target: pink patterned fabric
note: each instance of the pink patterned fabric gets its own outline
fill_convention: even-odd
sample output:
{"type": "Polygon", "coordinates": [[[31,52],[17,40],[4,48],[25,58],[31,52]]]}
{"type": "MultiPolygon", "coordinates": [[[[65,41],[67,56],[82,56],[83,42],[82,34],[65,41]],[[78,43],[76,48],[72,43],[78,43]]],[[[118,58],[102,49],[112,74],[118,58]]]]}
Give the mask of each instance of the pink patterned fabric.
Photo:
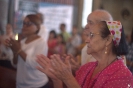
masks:
{"type": "Polygon", "coordinates": [[[114,62],[111,64],[101,72],[100,72],[96,75],[95,76],[95,77],[90,80],[92,74],[94,70],[98,63],[99,62],[91,62],[86,64],[79,69],[76,74],[76,79],[81,86],[81,88],[133,88],[133,78],[132,74],[124,64],[122,59],[118,59],[118,60],[114,62]]]}
{"type": "Polygon", "coordinates": [[[111,34],[112,36],[113,34],[113,41],[116,47],[117,46],[118,46],[121,38],[122,26],[120,21],[106,21],[106,23],[108,27],[111,34]]]}

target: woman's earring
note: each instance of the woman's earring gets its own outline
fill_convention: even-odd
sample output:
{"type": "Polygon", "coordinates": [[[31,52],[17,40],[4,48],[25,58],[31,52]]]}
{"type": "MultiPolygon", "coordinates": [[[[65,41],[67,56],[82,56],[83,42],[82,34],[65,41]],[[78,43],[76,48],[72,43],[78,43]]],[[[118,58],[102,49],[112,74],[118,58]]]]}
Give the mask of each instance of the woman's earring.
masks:
{"type": "Polygon", "coordinates": [[[107,47],[106,45],[105,54],[107,54],[107,47]]]}

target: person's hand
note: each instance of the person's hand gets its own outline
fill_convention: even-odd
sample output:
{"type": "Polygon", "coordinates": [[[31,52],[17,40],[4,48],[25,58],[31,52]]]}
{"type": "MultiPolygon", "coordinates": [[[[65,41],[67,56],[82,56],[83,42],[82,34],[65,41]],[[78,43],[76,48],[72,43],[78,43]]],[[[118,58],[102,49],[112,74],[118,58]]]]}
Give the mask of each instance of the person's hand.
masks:
{"type": "Polygon", "coordinates": [[[37,56],[37,62],[38,62],[38,64],[41,65],[36,68],[47,75],[48,77],[50,77],[52,80],[57,80],[58,78],[51,71],[52,70],[51,63],[50,59],[43,55],[39,55],[37,56]],[[41,66],[41,67],[40,67],[41,66]]]}
{"type": "Polygon", "coordinates": [[[8,39],[5,40],[5,45],[11,48],[13,52],[17,53],[21,48],[21,46],[19,42],[15,40],[11,39],[10,40],[8,39]]]}
{"type": "Polygon", "coordinates": [[[7,39],[2,42],[6,47],[10,47],[10,43],[9,45],[10,41],[11,40],[7,39]]]}
{"type": "Polygon", "coordinates": [[[79,56],[75,57],[74,57],[70,54],[68,55],[71,57],[70,62],[72,71],[76,72],[79,68],[81,66],[81,62],[79,58],[79,56]]]}
{"type": "Polygon", "coordinates": [[[69,56],[70,57],[69,61],[70,60],[71,69],[74,73],[78,70],[81,65],[80,57],[79,56],[75,57],[71,54],[65,54],[61,57],[64,63],[65,58],[69,56]]]}
{"type": "Polygon", "coordinates": [[[68,80],[72,80],[70,79],[74,76],[72,74],[70,62],[69,63],[70,56],[67,56],[65,59],[63,64],[63,61],[62,61],[60,56],[56,54],[55,54],[51,56],[51,61],[53,70],[51,71],[55,76],[56,74],[56,78],[57,77],[61,80],[63,81],[68,80]]]}

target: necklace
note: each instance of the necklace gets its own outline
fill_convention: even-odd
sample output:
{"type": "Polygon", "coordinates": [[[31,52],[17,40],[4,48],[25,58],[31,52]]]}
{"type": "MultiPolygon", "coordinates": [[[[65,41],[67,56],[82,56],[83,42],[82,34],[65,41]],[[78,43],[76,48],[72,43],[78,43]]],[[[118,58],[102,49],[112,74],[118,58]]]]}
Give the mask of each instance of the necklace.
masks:
{"type": "MultiPolygon", "coordinates": [[[[115,59],[108,65],[102,70],[94,80],[91,85],[90,88],[93,88],[94,86],[97,81],[97,80],[104,70],[112,64],[117,58],[115,59]]],[[[81,86],[83,88],[84,85],[87,77],[91,71],[97,64],[96,65],[92,67],[85,77],[85,78],[81,86]]],[[[91,81],[91,76],[90,79],[91,81]]],[[[90,83],[89,82],[89,84],[90,84],[90,83]]]]}

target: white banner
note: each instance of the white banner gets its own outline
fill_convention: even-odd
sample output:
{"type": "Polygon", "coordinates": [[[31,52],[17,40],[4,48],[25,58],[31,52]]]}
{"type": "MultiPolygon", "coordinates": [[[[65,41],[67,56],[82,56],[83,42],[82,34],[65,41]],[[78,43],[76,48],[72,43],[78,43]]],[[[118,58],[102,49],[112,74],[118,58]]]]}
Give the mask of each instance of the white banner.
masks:
{"type": "Polygon", "coordinates": [[[61,23],[65,23],[66,25],[66,30],[67,32],[71,32],[72,24],[72,17],[73,7],[69,5],[52,4],[44,3],[40,3],[39,8],[39,12],[43,14],[44,14],[44,24],[48,31],[53,30],[55,30],[58,34],[60,31],[59,27],[61,23]]]}

